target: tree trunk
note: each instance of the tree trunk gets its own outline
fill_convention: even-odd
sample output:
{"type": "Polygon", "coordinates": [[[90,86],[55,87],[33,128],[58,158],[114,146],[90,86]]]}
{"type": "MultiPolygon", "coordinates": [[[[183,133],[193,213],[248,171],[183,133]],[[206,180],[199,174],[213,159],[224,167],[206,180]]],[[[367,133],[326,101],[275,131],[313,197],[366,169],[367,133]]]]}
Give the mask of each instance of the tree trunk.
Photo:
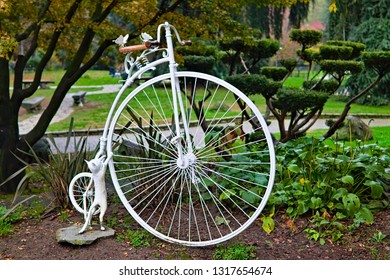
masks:
{"type": "Polygon", "coordinates": [[[14,155],[17,151],[17,144],[19,136],[17,118],[19,112],[15,112],[15,105],[10,101],[9,84],[9,72],[8,70],[9,64],[7,59],[0,57],[0,186],[0,193],[14,193],[20,179],[23,174],[3,184],[10,176],[23,167],[21,163],[14,155]]]}
{"type": "Polygon", "coordinates": [[[270,39],[275,39],[275,21],[274,17],[275,9],[273,5],[269,5],[268,8],[268,19],[269,35],[270,39]]]}
{"type": "Polygon", "coordinates": [[[283,11],[282,25],[282,29],[281,40],[284,44],[286,42],[289,40],[288,35],[288,34],[290,27],[290,16],[291,10],[289,7],[285,7],[283,11]]]}
{"type": "MultiPolygon", "coordinates": [[[[24,159],[28,156],[23,153],[29,151],[29,147],[35,144],[44,134],[51,120],[61,105],[63,99],[70,88],[86,71],[92,67],[110,45],[114,44],[111,38],[104,40],[91,56],[90,52],[96,33],[95,26],[100,25],[114,8],[118,6],[119,0],[112,0],[107,6],[104,1],[96,1],[94,10],[91,14],[91,22],[84,34],[79,47],[71,60],[70,65],[58,85],[49,104],[42,114],[38,122],[27,135],[20,138],[18,124],[18,112],[23,100],[33,95],[38,87],[43,72],[48,62],[52,56],[62,33],[71,23],[83,0],[74,0],[66,12],[62,22],[56,27],[51,36],[47,38],[47,46],[41,59],[36,68],[33,84],[28,88],[22,89],[23,72],[28,60],[38,48],[38,39],[43,26],[44,19],[52,1],[47,1],[40,11],[38,18],[16,37],[18,42],[28,40],[29,46],[25,53],[17,56],[15,67],[14,89],[11,98],[9,87],[9,61],[0,56],[0,192],[14,193],[22,175],[8,181],[6,180],[24,166],[15,155],[24,159]]],[[[176,2],[166,1],[162,2],[160,10],[156,12],[153,18],[144,22],[141,26],[152,25],[163,15],[176,9],[183,0],[176,0],[176,2]]]]}
{"type": "MultiPolygon", "coordinates": [[[[1,144],[0,151],[0,184],[4,183],[0,188],[0,193],[11,194],[15,193],[18,185],[20,181],[23,177],[25,173],[24,171],[21,172],[16,176],[6,182],[5,181],[13,175],[14,175],[24,167],[21,161],[20,161],[14,156],[15,150],[7,149],[8,146],[14,146],[11,141],[11,136],[8,141],[4,141],[6,142],[1,141],[0,146],[1,144]]],[[[2,132],[0,137],[7,136],[2,132]]]]}

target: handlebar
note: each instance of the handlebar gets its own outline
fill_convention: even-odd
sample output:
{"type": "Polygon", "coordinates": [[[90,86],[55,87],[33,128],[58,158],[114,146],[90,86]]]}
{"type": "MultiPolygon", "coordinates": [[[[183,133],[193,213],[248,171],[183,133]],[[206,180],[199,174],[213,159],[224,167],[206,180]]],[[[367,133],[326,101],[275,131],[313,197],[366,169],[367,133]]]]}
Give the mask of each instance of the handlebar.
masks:
{"type": "MultiPolygon", "coordinates": [[[[150,48],[154,46],[158,46],[161,44],[157,41],[147,41],[149,42],[145,42],[145,44],[136,45],[123,47],[119,48],[119,52],[124,53],[128,53],[136,51],[142,51],[150,48]]],[[[192,41],[188,40],[185,40],[181,41],[181,44],[185,46],[190,46],[192,45],[192,41]]]]}
{"type": "Polygon", "coordinates": [[[146,41],[145,44],[129,46],[119,48],[119,52],[124,53],[129,53],[131,52],[140,50],[141,51],[155,46],[159,46],[161,44],[157,41],[146,41]]]}
{"type": "Polygon", "coordinates": [[[189,40],[181,40],[179,35],[175,27],[171,25],[166,22],[165,24],[161,24],[158,28],[157,35],[157,40],[150,41],[146,41],[144,44],[138,45],[128,46],[119,48],[119,52],[124,53],[130,53],[136,51],[142,51],[156,46],[160,46],[160,31],[161,27],[169,27],[173,29],[180,44],[184,46],[191,46],[192,42],[189,40]]]}

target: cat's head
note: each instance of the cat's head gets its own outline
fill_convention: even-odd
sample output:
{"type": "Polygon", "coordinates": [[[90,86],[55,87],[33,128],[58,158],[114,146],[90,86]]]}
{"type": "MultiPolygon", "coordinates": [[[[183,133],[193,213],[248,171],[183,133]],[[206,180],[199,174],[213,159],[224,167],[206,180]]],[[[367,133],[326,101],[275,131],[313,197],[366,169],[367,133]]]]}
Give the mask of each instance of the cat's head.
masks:
{"type": "Polygon", "coordinates": [[[102,169],[103,167],[103,162],[99,159],[93,159],[89,161],[86,161],[86,162],[88,166],[88,167],[92,173],[96,173],[102,169]]]}

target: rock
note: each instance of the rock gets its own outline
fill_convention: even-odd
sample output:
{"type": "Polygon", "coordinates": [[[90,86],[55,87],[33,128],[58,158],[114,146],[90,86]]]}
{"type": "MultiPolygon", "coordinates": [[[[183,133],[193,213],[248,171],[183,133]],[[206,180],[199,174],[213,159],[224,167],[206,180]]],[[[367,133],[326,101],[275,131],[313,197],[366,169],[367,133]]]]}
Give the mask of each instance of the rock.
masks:
{"type": "Polygon", "coordinates": [[[347,116],[343,123],[343,126],[339,128],[336,132],[333,138],[337,138],[339,140],[351,140],[360,139],[365,141],[374,139],[373,138],[373,134],[371,128],[359,118],[351,115],[347,116]]]}
{"type": "MultiPolygon", "coordinates": [[[[39,159],[40,161],[44,161],[48,163],[51,152],[50,144],[47,138],[40,138],[32,147],[32,149],[34,153],[39,159]]],[[[29,160],[30,163],[36,163],[36,160],[34,156],[31,156],[29,160]]]]}
{"type": "Polygon", "coordinates": [[[62,243],[66,242],[75,245],[88,245],[100,238],[102,238],[114,236],[115,232],[113,229],[106,227],[106,231],[101,231],[97,224],[94,229],[88,229],[84,234],[78,234],[83,225],[74,225],[67,228],[62,228],[56,231],[56,238],[57,242],[62,243]]]}

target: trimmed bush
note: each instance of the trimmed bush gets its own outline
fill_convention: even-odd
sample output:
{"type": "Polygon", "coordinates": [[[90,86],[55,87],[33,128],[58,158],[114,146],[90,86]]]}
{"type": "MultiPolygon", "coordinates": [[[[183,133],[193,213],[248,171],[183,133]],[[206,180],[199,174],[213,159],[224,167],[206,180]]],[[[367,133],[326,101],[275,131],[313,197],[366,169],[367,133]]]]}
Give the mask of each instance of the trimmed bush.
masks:
{"type": "Polygon", "coordinates": [[[184,56],[184,68],[187,70],[201,72],[206,73],[210,73],[214,64],[216,60],[213,56],[200,56],[190,55],[188,56],[184,56]]]}
{"type": "Polygon", "coordinates": [[[280,47],[280,45],[278,41],[271,39],[262,39],[255,42],[257,42],[256,46],[252,49],[251,49],[249,54],[251,57],[258,58],[268,58],[273,56],[276,54],[280,47]]]}
{"type": "Polygon", "coordinates": [[[348,41],[331,40],[327,40],[327,45],[334,46],[341,46],[350,47],[353,49],[351,59],[359,57],[361,53],[362,52],[366,49],[366,45],[361,43],[348,41]]]}
{"type": "Polygon", "coordinates": [[[281,59],[279,62],[281,65],[287,69],[288,69],[288,71],[292,72],[298,64],[298,60],[297,60],[293,58],[288,58],[284,59],[281,59]]]}
{"type": "Polygon", "coordinates": [[[339,60],[343,60],[352,59],[353,48],[351,47],[337,46],[332,46],[324,45],[320,47],[320,51],[321,59],[339,60]]]}
{"type": "Polygon", "coordinates": [[[226,51],[231,50],[240,51],[244,51],[248,49],[250,45],[254,46],[255,44],[254,40],[245,40],[244,38],[240,37],[236,37],[234,38],[227,38],[219,41],[219,45],[221,49],[226,51]]]}
{"type": "Polygon", "coordinates": [[[260,74],[264,75],[268,78],[270,78],[274,80],[275,81],[280,81],[289,73],[288,69],[287,69],[283,67],[277,67],[265,66],[267,67],[262,67],[260,71],[260,74]]]}
{"type": "MultiPolygon", "coordinates": [[[[337,90],[339,85],[337,81],[333,79],[329,79],[331,80],[324,80],[322,81],[318,84],[316,86],[313,90],[326,92],[329,93],[333,93],[337,90]]],[[[311,89],[318,81],[313,80],[311,81],[304,81],[303,86],[306,89],[311,89]]]]}
{"type": "Polygon", "coordinates": [[[277,99],[273,101],[274,107],[282,111],[289,112],[295,112],[301,110],[305,110],[323,107],[329,96],[330,95],[324,92],[303,90],[304,89],[290,88],[280,88],[276,95],[277,99]]]}
{"type": "Polygon", "coordinates": [[[310,62],[318,60],[320,60],[320,53],[318,51],[311,49],[305,49],[304,51],[298,50],[297,51],[297,55],[299,56],[304,60],[310,62]]]}
{"type": "Polygon", "coordinates": [[[362,55],[362,60],[363,60],[366,67],[369,68],[374,69],[379,75],[383,75],[389,72],[390,72],[390,51],[373,51],[371,52],[363,52],[362,55]]]}
{"type": "Polygon", "coordinates": [[[293,41],[299,43],[302,47],[304,49],[308,48],[317,44],[320,42],[323,34],[322,32],[314,30],[305,30],[293,29],[290,33],[289,38],[293,41]]]}
{"type": "Polygon", "coordinates": [[[353,61],[337,60],[323,60],[319,62],[319,63],[322,70],[329,73],[336,73],[340,76],[344,75],[348,72],[350,72],[350,74],[355,74],[359,73],[363,70],[364,66],[362,62],[353,61]]]}
{"type": "Polygon", "coordinates": [[[275,82],[268,79],[263,75],[251,74],[253,75],[238,75],[227,77],[226,80],[229,83],[233,85],[247,95],[258,94],[262,94],[265,98],[269,98],[276,94],[276,93],[281,86],[281,82],[275,82]]]}

